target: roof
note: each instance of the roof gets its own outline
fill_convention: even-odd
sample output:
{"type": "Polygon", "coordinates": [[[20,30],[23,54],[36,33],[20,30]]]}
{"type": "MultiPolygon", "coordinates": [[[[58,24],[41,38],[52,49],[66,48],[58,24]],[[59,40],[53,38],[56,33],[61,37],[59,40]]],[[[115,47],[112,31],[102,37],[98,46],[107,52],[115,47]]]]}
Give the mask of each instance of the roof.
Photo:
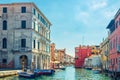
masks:
{"type": "Polygon", "coordinates": [[[108,29],[112,27],[115,22],[115,21],[116,20],[112,19],[106,28],[108,29]]]}
{"type": "Polygon", "coordinates": [[[115,15],[115,18],[117,18],[120,13],[120,7],[119,9],[115,15]]]}
{"type": "Polygon", "coordinates": [[[50,25],[51,27],[52,24],[51,23],[47,18],[40,10],[33,2],[17,2],[13,3],[9,3],[5,4],[0,4],[0,6],[7,5],[17,5],[21,4],[19,5],[24,4],[30,4],[34,6],[37,10],[38,12],[39,10],[39,12],[45,19],[50,25]]]}

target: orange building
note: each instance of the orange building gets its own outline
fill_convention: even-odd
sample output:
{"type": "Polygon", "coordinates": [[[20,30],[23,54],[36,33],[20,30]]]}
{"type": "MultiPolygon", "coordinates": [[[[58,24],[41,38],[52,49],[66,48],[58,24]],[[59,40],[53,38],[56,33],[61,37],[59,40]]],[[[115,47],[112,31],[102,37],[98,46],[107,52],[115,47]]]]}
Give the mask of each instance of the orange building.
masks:
{"type": "Polygon", "coordinates": [[[49,46],[51,46],[50,49],[50,60],[51,68],[54,68],[55,54],[55,43],[53,43],[49,46]]]}
{"type": "Polygon", "coordinates": [[[58,59],[58,61],[61,63],[59,64],[64,64],[65,60],[65,55],[66,49],[57,49],[58,59]]]}

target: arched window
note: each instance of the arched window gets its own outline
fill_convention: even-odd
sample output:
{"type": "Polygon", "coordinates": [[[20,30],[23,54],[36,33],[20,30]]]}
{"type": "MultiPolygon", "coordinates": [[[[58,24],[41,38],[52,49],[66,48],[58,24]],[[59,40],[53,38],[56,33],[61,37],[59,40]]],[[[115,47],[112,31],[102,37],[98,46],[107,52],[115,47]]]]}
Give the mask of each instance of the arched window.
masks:
{"type": "Polygon", "coordinates": [[[3,30],[7,30],[7,21],[5,19],[3,22],[3,30]]]}
{"type": "Polygon", "coordinates": [[[7,39],[5,38],[4,37],[2,43],[3,41],[3,48],[7,48],[7,39]]]}

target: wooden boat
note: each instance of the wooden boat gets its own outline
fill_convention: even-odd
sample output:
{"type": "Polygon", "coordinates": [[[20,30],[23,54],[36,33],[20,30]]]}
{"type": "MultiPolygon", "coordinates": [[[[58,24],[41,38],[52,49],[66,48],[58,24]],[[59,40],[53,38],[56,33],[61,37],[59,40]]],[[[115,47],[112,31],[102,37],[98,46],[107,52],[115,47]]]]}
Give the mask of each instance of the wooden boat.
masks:
{"type": "Polygon", "coordinates": [[[51,69],[45,69],[43,70],[35,69],[34,72],[36,75],[50,75],[54,74],[55,70],[51,69]]]}
{"type": "Polygon", "coordinates": [[[33,73],[21,72],[20,72],[17,74],[21,77],[28,78],[35,78],[35,74],[33,73]]]}

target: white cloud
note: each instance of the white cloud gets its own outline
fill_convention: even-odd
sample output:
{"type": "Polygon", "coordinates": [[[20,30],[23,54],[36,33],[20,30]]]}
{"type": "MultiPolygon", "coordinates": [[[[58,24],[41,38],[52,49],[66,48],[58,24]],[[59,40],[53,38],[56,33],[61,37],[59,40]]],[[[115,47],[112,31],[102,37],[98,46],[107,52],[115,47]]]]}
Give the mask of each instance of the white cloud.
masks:
{"type": "Polygon", "coordinates": [[[107,2],[105,1],[100,1],[102,2],[97,1],[93,1],[90,5],[90,8],[93,10],[95,10],[106,7],[107,6],[107,2]]]}
{"type": "Polygon", "coordinates": [[[75,17],[76,20],[81,22],[86,23],[88,20],[89,16],[90,16],[88,12],[80,11],[78,12],[76,12],[75,17]]]}
{"type": "Polygon", "coordinates": [[[114,16],[116,11],[106,11],[103,13],[103,17],[104,15],[105,17],[110,19],[110,18],[114,16]]]}

